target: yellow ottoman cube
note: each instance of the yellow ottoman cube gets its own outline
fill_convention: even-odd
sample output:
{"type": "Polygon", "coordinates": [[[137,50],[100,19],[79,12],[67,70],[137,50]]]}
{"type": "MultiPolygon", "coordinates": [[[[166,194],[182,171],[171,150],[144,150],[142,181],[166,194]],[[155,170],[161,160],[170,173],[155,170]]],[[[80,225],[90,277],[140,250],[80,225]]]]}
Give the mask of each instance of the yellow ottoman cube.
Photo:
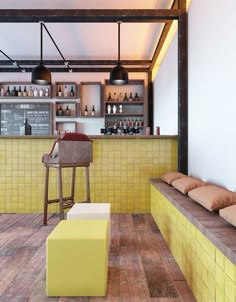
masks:
{"type": "Polygon", "coordinates": [[[105,296],[107,288],[108,258],[108,221],[104,220],[62,220],[55,228],[47,238],[46,247],[46,296],[105,296]]]}

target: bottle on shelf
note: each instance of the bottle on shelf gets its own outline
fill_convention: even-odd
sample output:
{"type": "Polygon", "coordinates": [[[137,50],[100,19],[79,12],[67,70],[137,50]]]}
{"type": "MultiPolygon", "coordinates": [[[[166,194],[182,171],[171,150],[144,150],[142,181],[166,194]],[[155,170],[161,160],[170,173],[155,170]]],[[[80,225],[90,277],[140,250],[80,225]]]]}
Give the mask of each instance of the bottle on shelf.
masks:
{"type": "Polygon", "coordinates": [[[113,99],[114,102],[117,102],[117,97],[116,92],[114,92],[113,99]]]}
{"type": "Polygon", "coordinates": [[[112,108],[113,114],[116,114],[117,108],[115,104],[114,104],[112,108]]]}
{"type": "Polygon", "coordinates": [[[21,85],[20,87],[19,85],[18,96],[21,97],[22,97],[21,85]]]}
{"type": "Polygon", "coordinates": [[[88,116],[88,110],[87,105],[85,105],[84,116],[88,116]]]}
{"type": "Polygon", "coordinates": [[[128,100],[127,94],[126,92],[123,100],[125,102],[129,101],[128,100]]]}
{"type": "Polygon", "coordinates": [[[18,96],[18,91],[16,90],[16,86],[14,86],[14,87],[11,91],[11,96],[18,96]]]}
{"type": "Polygon", "coordinates": [[[50,93],[49,95],[49,88],[46,88],[44,93],[45,95],[45,97],[49,97],[50,93]]]}
{"type": "Polygon", "coordinates": [[[107,99],[108,103],[109,102],[113,101],[112,100],[111,92],[110,91],[107,99]]]}
{"type": "Polygon", "coordinates": [[[123,107],[121,103],[119,106],[119,113],[122,113],[123,111],[123,107]]]}
{"type": "Polygon", "coordinates": [[[60,84],[58,87],[58,94],[57,92],[58,97],[62,97],[62,92],[60,84]]]}
{"type": "Polygon", "coordinates": [[[10,96],[11,95],[9,85],[6,92],[6,96],[10,96]]]}
{"type": "Polygon", "coordinates": [[[110,114],[111,112],[111,107],[110,103],[107,107],[107,113],[110,114]]]}
{"type": "Polygon", "coordinates": [[[122,93],[119,93],[118,101],[121,102],[123,101],[123,98],[122,93]]]}
{"type": "Polygon", "coordinates": [[[136,102],[140,100],[139,99],[138,93],[136,93],[134,98],[134,102],[135,100],[136,102]]]}
{"type": "Polygon", "coordinates": [[[36,97],[38,96],[38,89],[36,88],[34,88],[33,92],[33,96],[36,97]]]}
{"type": "Polygon", "coordinates": [[[133,101],[133,97],[131,92],[130,94],[129,99],[129,101],[133,101]]]}
{"type": "Polygon", "coordinates": [[[70,95],[70,97],[74,97],[75,95],[74,88],[75,87],[71,86],[70,95]]]}
{"type": "Polygon", "coordinates": [[[27,93],[26,86],[24,86],[24,89],[22,95],[23,93],[23,97],[27,97],[27,93]]]}
{"type": "Polygon", "coordinates": [[[91,116],[95,116],[95,106],[93,105],[91,112],[91,116]]]}
{"type": "Polygon", "coordinates": [[[39,96],[42,97],[43,97],[44,92],[42,88],[40,88],[39,91],[39,96]]]}
{"type": "Polygon", "coordinates": [[[67,106],[65,110],[65,114],[66,116],[70,116],[71,115],[71,111],[68,105],[67,106]]]}
{"type": "Polygon", "coordinates": [[[68,90],[66,85],[65,84],[64,91],[64,97],[67,97],[68,95],[68,90]]]}
{"type": "Polygon", "coordinates": [[[57,116],[63,116],[63,110],[61,105],[60,105],[57,111],[57,116]]]}
{"type": "Polygon", "coordinates": [[[0,96],[4,97],[2,96],[5,96],[5,93],[4,86],[1,87],[0,96]]]}
{"type": "Polygon", "coordinates": [[[29,119],[25,118],[24,127],[24,131],[25,133],[23,134],[27,135],[31,135],[32,133],[32,128],[30,124],[29,125],[28,120],[29,119]]]}
{"type": "Polygon", "coordinates": [[[30,97],[33,97],[33,90],[31,85],[28,93],[29,98],[30,97]]]}

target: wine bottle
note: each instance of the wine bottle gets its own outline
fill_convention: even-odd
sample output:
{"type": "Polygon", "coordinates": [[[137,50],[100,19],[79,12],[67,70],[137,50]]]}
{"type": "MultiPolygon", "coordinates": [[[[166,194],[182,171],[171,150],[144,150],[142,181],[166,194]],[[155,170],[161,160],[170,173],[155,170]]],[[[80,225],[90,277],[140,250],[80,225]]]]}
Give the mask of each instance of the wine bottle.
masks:
{"type": "Polygon", "coordinates": [[[21,85],[20,87],[19,85],[18,96],[21,97],[22,97],[21,85]]]}
{"type": "Polygon", "coordinates": [[[107,101],[110,102],[112,101],[112,97],[110,91],[109,94],[107,101]]]}
{"type": "Polygon", "coordinates": [[[117,97],[116,92],[114,92],[113,99],[114,103],[115,102],[117,101],[117,97]]]}
{"type": "Polygon", "coordinates": [[[23,95],[25,98],[27,95],[27,93],[26,86],[24,86],[23,95]]]}
{"type": "Polygon", "coordinates": [[[62,93],[61,86],[59,84],[58,91],[58,97],[62,97],[62,93]]]}
{"type": "Polygon", "coordinates": [[[84,116],[87,116],[88,114],[88,110],[87,105],[85,105],[84,116]]]}
{"type": "Polygon", "coordinates": [[[136,93],[134,99],[134,101],[139,101],[138,93],[136,93]]]}
{"type": "Polygon", "coordinates": [[[125,102],[129,101],[128,100],[127,94],[126,92],[123,100],[125,102]]]}
{"type": "Polygon", "coordinates": [[[4,86],[2,86],[1,89],[1,93],[0,94],[2,97],[6,95],[5,94],[4,86]]]}
{"type": "Polygon", "coordinates": [[[11,95],[9,85],[6,92],[6,96],[10,96],[11,95]]]}
{"type": "Polygon", "coordinates": [[[71,86],[70,95],[70,97],[74,97],[75,95],[74,88],[75,87],[71,86]]]}
{"type": "Polygon", "coordinates": [[[71,114],[71,111],[69,107],[70,106],[67,106],[65,111],[65,115],[68,116],[72,115],[71,114]]]}
{"type": "Polygon", "coordinates": [[[67,97],[68,95],[68,90],[66,85],[64,88],[64,97],[67,97]]]}
{"type": "Polygon", "coordinates": [[[133,97],[131,92],[130,94],[129,99],[129,101],[133,101],[133,97]]]}
{"type": "Polygon", "coordinates": [[[123,98],[122,93],[119,93],[118,101],[121,102],[123,101],[123,98]]]}
{"type": "Polygon", "coordinates": [[[33,90],[31,85],[28,93],[28,96],[31,97],[33,96],[33,90]]]}
{"type": "Polygon", "coordinates": [[[25,135],[31,135],[32,133],[32,128],[30,124],[29,125],[28,120],[29,119],[25,118],[24,126],[25,130],[25,135]]]}
{"type": "Polygon", "coordinates": [[[93,105],[91,113],[91,116],[95,116],[95,106],[93,105]]]}
{"type": "Polygon", "coordinates": [[[62,106],[59,106],[58,110],[57,111],[57,116],[63,116],[63,111],[62,106]]]}

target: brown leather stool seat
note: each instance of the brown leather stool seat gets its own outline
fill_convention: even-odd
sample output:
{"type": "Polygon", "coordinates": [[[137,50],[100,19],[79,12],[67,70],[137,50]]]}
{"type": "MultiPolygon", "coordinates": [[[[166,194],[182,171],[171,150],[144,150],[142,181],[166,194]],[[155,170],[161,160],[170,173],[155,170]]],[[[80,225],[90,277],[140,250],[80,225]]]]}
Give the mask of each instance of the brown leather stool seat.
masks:
{"type": "Polygon", "coordinates": [[[62,138],[58,139],[54,142],[53,146],[49,154],[44,154],[42,158],[42,162],[44,163],[46,169],[45,182],[44,207],[44,216],[43,221],[46,226],[47,220],[48,205],[52,203],[59,203],[60,213],[60,220],[64,219],[64,209],[71,208],[74,204],[75,178],[76,167],[85,167],[86,187],[86,192],[87,196],[86,200],[81,202],[90,202],[89,170],[90,163],[93,161],[93,154],[92,141],[85,134],[77,133],[66,133],[62,138]],[[49,168],[56,168],[58,173],[58,199],[48,199],[49,179],[49,168]],[[68,197],[63,197],[63,193],[62,170],[64,168],[72,168],[71,195],[68,197]]]}

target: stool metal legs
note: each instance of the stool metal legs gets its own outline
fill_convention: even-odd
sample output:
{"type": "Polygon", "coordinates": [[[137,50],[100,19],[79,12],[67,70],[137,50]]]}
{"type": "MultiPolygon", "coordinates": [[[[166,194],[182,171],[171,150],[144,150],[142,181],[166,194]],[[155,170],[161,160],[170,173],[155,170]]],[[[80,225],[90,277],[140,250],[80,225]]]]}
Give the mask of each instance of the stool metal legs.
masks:
{"type": "Polygon", "coordinates": [[[48,204],[48,191],[49,175],[49,167],[44,167],[46,168],[45,179],[45,184],[44,201],[44,212],[43,221],[44,225],[47,225],[47,220],[48,204]]]}

